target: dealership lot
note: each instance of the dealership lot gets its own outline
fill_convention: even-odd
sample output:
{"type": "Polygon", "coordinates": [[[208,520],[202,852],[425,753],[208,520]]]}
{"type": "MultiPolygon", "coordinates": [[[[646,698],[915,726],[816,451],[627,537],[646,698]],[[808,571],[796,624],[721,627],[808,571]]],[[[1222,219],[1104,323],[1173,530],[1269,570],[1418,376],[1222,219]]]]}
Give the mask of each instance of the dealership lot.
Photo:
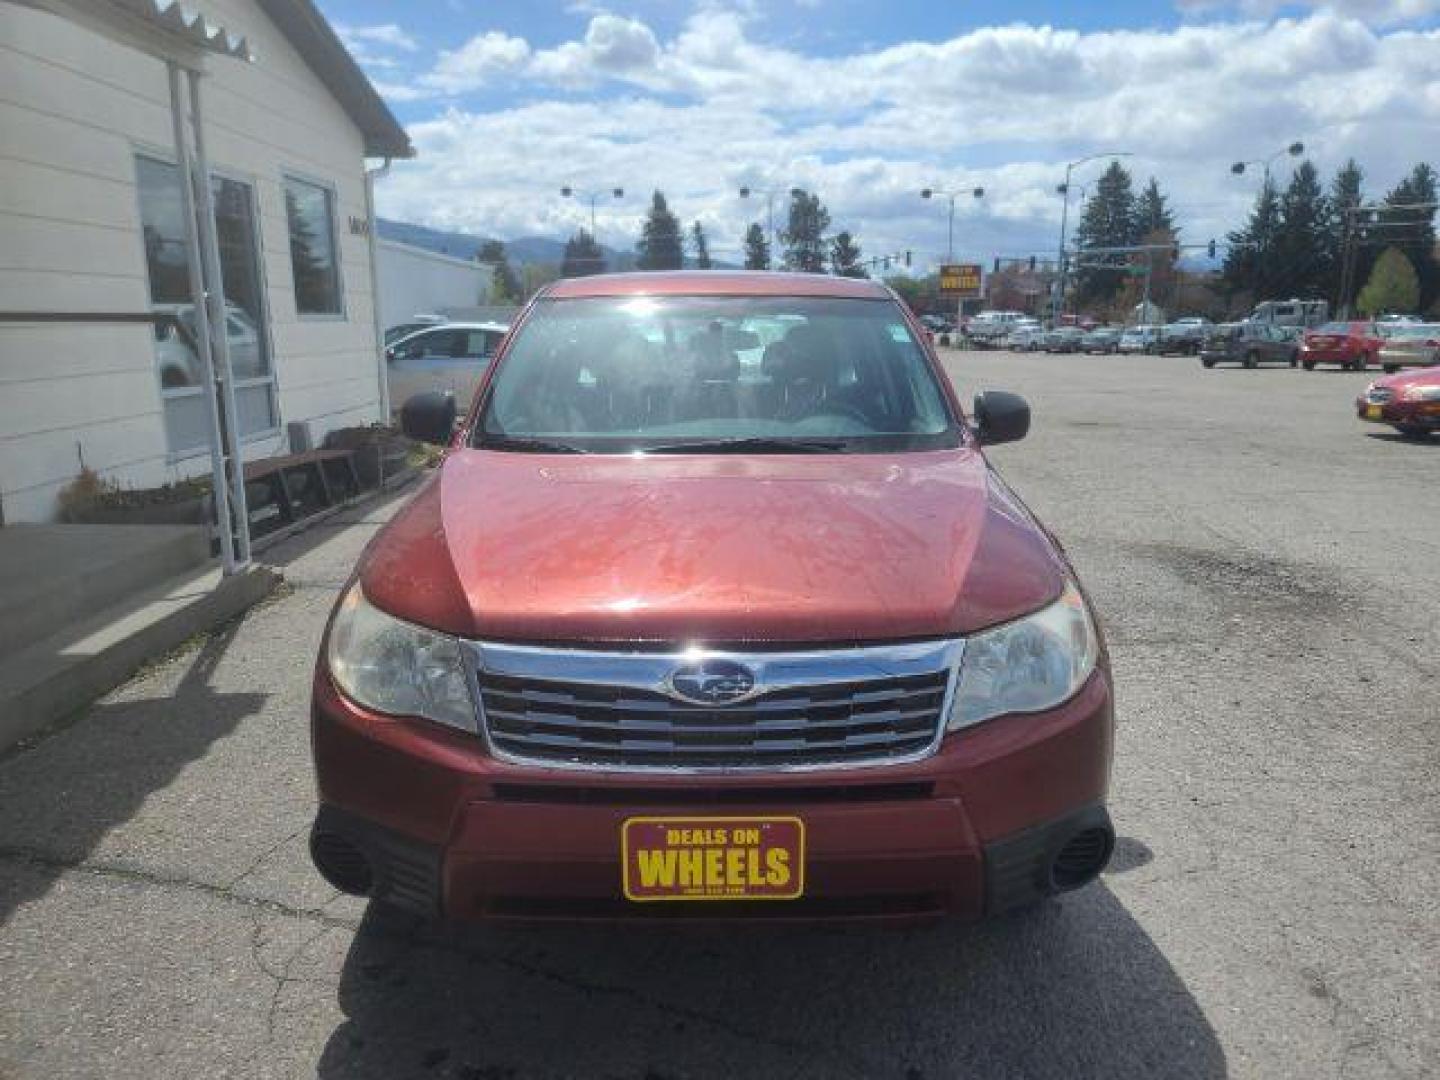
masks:
{"type": "Polygon", "coordinates": [[[1435,914],[1440,628],[1432,575],[1440,549],[1440,439],[1416,445],[1354,419],[1352,401],[1368,377],[1332,371],[1202,369],[1194,358],[946,353],[961,393],[1004,388],[1027,395],[1035,413],[1031,438],[992,452],[1003,473],[1068,547],[1106,622],[1114,657],[1120,718],[1112,807],[1121,842],[1103,882],[1032,914],[985,925],[902,930],[602,928],[436,931],[381,916],[323,886],[303,851],[313,800],[305,723],[311,659],[328,607],[360,549],[396,504],[375,505],[291,541],[277,553],[291,588],[219,637],[152,668],[67,728],[0,764],[0,1076],[542,1077],[873,1076],[1424,1076],[1440,1058],[1440,921],[1435,914]]]}

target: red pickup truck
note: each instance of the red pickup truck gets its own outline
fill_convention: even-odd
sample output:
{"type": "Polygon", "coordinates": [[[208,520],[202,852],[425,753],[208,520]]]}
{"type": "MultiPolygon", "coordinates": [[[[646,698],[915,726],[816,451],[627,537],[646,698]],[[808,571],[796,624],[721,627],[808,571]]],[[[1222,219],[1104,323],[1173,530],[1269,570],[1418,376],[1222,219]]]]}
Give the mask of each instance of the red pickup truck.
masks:
{"type": "Polygon", "coordinates": [[[1113,738],[1111,675],[1100,629],[1065,554],[989,464],[983,447],[1024,436],[1030,410],[1016,395],[983,392],[968,421],[924,334],[893,292],[876,283],[824,276],[709,272],[597,276],[554,283],[525,309],[458,426],[451,397],[419,394],[401,410],[407,432],[450,447],[436,473],[369,546],[334,610],[316,665],[311,716],[320,805],[310,839],[315,865],[333,886],[435,918],[978,918],[1087,884],[1106,866],[1114,836],[1105,805],[1113,738]]]}

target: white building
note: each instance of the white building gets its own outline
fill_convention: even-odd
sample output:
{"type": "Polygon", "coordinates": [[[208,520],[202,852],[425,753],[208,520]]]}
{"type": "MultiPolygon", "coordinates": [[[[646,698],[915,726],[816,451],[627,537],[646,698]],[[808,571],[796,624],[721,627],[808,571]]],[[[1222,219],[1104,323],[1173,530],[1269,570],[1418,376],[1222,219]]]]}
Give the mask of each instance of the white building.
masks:
{"type": "Polygon", "coordinates": [[[378,299],[382,327],[387,328],[409,322],[417,315],[444,315],[455,310],[473,309],[489,304],[493,273],[490,265],[442,254],[392,240],[377,240],[377,263],[378,299]]]}
{"type": "Polygon", "coordinates": [[[306,421],[316,442],[331,428],[371,422],[388,416],[372,286],[371,199],[365,159],[411,156],[408,138],[310,0],[184,0],[185,13],[170,0],[0,0],[0,521],[39,521],[53,517],[57,492],[85,466],[128,486],[150,486],[212,471],[212,404],[196,328],[192,263],[216,255],[225,295],[235,423],[245,459],[286,452],[286,424],[306,421]],[[206,247],[203,209],[188,223],[177,160],[208,161],[215,227],[206,247]],[[185,137],[193,105],[202,139],[185,137]]]}

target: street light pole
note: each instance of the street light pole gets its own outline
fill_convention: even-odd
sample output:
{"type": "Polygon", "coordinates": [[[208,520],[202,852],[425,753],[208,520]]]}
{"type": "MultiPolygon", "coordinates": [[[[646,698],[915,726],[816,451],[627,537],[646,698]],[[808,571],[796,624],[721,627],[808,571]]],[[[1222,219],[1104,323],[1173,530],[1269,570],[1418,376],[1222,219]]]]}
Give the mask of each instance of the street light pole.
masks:
{"type": "Polygon", "coordinates": [[[1296,141],[1270,155],[1266,158],[1238,161],[1231,165],[1231,172],[1236,175],[1243,175],[1249,165],[1263,165],[1265,185],[1269,185],[1271,174],[1271,165],[1282,156],[1299,157],[1305,152],[1304,142],[1296,141]]]}
{"type": "Polygon", "coordinates": [[[737,192],[742,199],[747,199],[752,195],[764,195],[766,200],[767,220],[767,230],[770,241],[770,254],[772,262],[776,257],[776,253],[778,246],[778,237],[775,229],[773,213],[773,205],[775,197],[780,194],[787,194],[793,198],[802,190],[796,186],[787,189],[755,189],[748,186],[741,186],[737,192]]]}
{"type": "MultiPolygon", "coordinates": [[[[559,190],[563,198],[582,198],[588,200],[590,211],[590,219],[591,225],[590,234],[593,241],[597,234],[596,221],[596,204],[602,193],[593,191],[576,189],[569,185],[565,185],[559,190]]],[[[623,187],[616,186],[608,190],[608,194],[617,200],[621,199],[625,196],[623,187]]]]}
{"type": "Polygon", "coordinates": [[[1058,256],[1059,285],[1058,292],[1052,303],[1052,320],[1056,322],[1063,311],[1068,280],[1068,262],[1065,249],[1067,234],[1069,195],[1073,170],[1086,163],[1103,158],[1114,158],[1135,156],[1130,152],[1121,151],[1095,154],[1067,163],[1066,167],[1065,180],[1056,190],[1062,195],[1062,216],[1058,256]]]}
{"type": "MultiPolygon", "coordinates": [[[[950,191],[927,187],[920,192],[921,198],[930,199],[937,195],[946,197],[948,201],[948,217],[947,250],[946,260],[949,264],[954,262],[954,234],[955,206],[957,198],[967,192],[961,191],[950,191]]],[[[977,186],[968,192],[971,197],[977,199],[983,198],[985,194],[985,188],[977,186]]]]}

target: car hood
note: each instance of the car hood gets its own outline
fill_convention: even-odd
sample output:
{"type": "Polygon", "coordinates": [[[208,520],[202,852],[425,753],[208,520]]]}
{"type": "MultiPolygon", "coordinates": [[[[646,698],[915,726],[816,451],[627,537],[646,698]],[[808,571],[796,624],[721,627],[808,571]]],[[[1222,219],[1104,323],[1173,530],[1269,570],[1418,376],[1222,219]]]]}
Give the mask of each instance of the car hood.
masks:
{"type": "Polygon", "coordinates": [[[1052,601],[1063,589],[1067,566],[1057,547],[975,450],[962,450],[888,455],[642,456],[559,456],[472,450],[451,452],[435,477],[373,542],[361,564],[360,581],[371,602],[400,618],[466,637],[539,642],[863,642],[963,634],[1023,615],[1052,601]]]}
{"type": "Polygon", "coordinates": [[[1431,366],[1412,369],[1391,374],[1374,380],[1372,385],[1398,390],[1418,385],[1440,385],[1440,366],[1431,366]]]}

